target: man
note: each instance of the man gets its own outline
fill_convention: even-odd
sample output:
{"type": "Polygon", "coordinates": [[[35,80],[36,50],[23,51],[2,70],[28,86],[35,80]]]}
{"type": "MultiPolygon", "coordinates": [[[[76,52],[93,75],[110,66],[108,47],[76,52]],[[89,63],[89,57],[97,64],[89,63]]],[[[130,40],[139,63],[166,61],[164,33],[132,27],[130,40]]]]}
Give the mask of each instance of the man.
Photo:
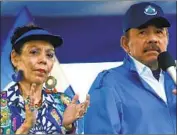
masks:
{"type": "Polygon", "coordinates": [[[168,40],[168,27],[170,27],[169,21],[165,18],[162,10],[158,5],[147,2],[143,2],[131,6],[127,11],[124,17],[123,24],[123,28],[124,34],[121,38],[121,45],[127,54],[122,66],[101,72],[97,77],[92,86],[89,92],[90,93],[91,101],[90,107],[85,117],[85,133],[88,134],[158,134],[176,134],[176,98],[175,93],[176,85],[168,74],[160,69],[159,70],[157,58],[160,53],[167,50],[168,40]]]}

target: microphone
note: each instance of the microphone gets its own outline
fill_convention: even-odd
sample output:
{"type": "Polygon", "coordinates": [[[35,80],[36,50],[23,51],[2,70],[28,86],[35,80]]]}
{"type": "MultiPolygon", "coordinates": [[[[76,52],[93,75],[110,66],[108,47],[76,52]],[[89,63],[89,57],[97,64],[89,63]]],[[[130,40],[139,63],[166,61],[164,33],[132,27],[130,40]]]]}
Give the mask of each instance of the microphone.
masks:
{"type": "Polygon", "coordinates": [[[171,77],[176,85],[177,85],[176,77],[177,79],[175,64],[176,66],[175,61],[170,54],[166,51],[161,53],[158,55],[158,64],[160,68],[164,71],[167,71],[168,73],[171,77]]]}

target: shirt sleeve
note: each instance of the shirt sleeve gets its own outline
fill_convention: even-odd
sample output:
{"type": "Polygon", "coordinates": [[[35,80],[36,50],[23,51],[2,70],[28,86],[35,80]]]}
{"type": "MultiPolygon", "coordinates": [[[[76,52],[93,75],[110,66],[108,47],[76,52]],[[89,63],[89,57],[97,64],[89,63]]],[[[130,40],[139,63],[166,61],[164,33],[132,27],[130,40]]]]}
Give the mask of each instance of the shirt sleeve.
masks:
{"type": "Polygon", "coordinates": [[[108,71],[104,71],[98,75],[91,88],[89,92],[90,96],[90,106],[84,119],[84,133],[87,134],[117,134],[121,133],[121,117],[122,115],[121,102],[119,97],[115,90],[115,86],[114,83],[116,83],[114,79],[108,71]]]}

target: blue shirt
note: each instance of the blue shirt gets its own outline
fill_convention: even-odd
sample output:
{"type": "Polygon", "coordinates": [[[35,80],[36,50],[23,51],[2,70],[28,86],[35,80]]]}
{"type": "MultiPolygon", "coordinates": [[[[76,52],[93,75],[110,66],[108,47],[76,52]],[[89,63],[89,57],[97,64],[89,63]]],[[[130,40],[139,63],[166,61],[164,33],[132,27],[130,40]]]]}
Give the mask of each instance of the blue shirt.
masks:
{"type": "Polygon", "coordinates": [[[138,73],[140,77],[148,83],[159,96],[160,97],[166,102],[167,102],[167,101],[164,85],[164,74],[161,69],[161,72],[159,74],[159,79],[157,80],[154,76],[150,68],[138,61],[134,58],[131,55],[130,57],[133,61],[135,65],[137,73],[138,73]]]}
{"type": "MultiPolygon", "coordinates": [[[[71,100],[69,97],[62,93],[58,93],[58,92],[50,94],[48,94],[45,88],[42,91],[42,104],[40,108],[38,109],[36,119],[36,124],[29,130],[29,134],[64,134],[69,132],[62,126],[62,122],[63,118],[62,118],[64,110],[66,109],[67,105],[71,100]]],[[[23,98],[21,95],[17,84],[13,85],[13,86],[9,87],[7,91],[2,91],[1,94],[1,133],[4,134],[13,134],[21,125],[24,122],[25,118],[25,106],[23,98]]]]}
{"type": "Polygon", "coordinates": [[[104,71],[99,74],[93,84],[89,92],[90,98],[91,103],[84,120],[84,130],[86,134],[176,134],[176,96],[172,92],[173,89],[176,89],[176,86],[170,77],[167,73],[163,72],[164,76],[164,81],[165,91],[167,99],[167,104],[152,88],[149,84],[140,77],[132,60],[128,55],[124,60],[124,64],[119,67],[104,71]]]}

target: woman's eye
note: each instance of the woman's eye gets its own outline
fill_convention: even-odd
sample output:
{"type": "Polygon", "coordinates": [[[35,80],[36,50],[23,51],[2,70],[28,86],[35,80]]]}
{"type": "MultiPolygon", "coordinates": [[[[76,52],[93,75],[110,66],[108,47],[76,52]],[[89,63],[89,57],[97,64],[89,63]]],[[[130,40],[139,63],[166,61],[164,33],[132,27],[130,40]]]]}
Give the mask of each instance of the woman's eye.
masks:
{"type": "Polygon", "coordinates": [[[53,53],[49,53],[46,55],[50,58],[53,58],[54,56],[54,54],[53,53]]]}
{"type": "Polygon", "coordinates": [[[30,54],[34,54],[34,55],[38,53],[38,51],[36,50],[32,50],[31,49],[30,54]]]}

